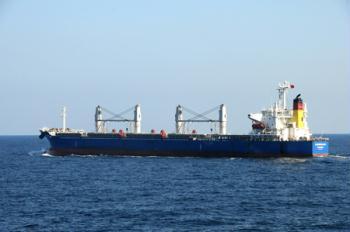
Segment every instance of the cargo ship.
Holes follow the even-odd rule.
[[[141,108],[139,104],[127,111],[133,112],[133,117],[128,119],[121,114],[115,114],[100,106],[96,106],[95,121],[95,132],[88,132],[81,130],[66,128],[66,107],[62,111],[63,124],[62,128],[49,128],[45,127],[40,130],[40,139],[46,138],[50,142],[49,154],[56,155],[105,155],[128,156],[162,156],[185,157],[255,157],[259,158],[268,157],[303,157],[324,156],[328,155],[329,142],[327,138],[312,136],[307,121],[307,105],[303,101],[300,94],[295,97],[291,109],[287,108],[286,94],[289,89],[294,89],[294,85],[289,82],[285,81],[277,86],[278,99],[272,106],[257,113],[248,113],[248,118],[251,122],[252,128],[251,133],[244,135],[227,134],[227,107],[223,104],[209,111],[199,114],[181,105],[176,106],[175,123],[175,133],[168,133],[163,129],[158,133],[153,129],[148,133],[142,133],[141,128]],[[208,134],[201,134],[188,127],[193,123],[209,123],[217,125],[215,130],[211,129]],[[130,128],[117,130],[108,128],[108,124],[112,122],[126,122],[130,124]],[[205,115],[212,111],[218,110],[219,119],[211,119]],[[194,117],[185,119],[185,112],[193,113]],[[106,119],[102,113],[108,111],[112,116]]]

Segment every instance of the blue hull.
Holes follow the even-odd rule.
[[[47,134],[42,136],[47,138],[51,145],[49,153],[56,155],[67,155],[71,154],[88,155],[98,155],[102,154],[115,155],[150,156],[188,156],[211,157],[309,157],[314,156],[327,155],[329,146],[328,141],[264,141],[250,140],[239,138],[227,137],[223,139],[204,140],[200,140],[186,138],[182,139],[176,138],[167,138],[141,137],[135,138],[105,137],[73,136],[61,135],[51,136]]]

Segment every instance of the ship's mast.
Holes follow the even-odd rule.
[[[226,133],[227,135],[227,109],[225,105],[223,104],[220,105],[219,114],[219,134],[225,135]]]
[[[134,133],[141,133],[141,109],[140,104],[138,104],[135,106],[134,113]]]
[[[286,97],[286,93],[288,89],[294,88],[294,85],[289,83],[288,81],[284,81],[284,82],[279,84],[278,89],[277,88],[279,95],[278,104],[278,109],[285,110],[287,110]]]
[[[181,105],[178,105],[176,108],[175,120],[176,124],[176,133],[179,134],[184,134],[185,132],[185,123],[183,122],[184,118],[183,115],[183,110]]]
[[[101,106],[98,105],[96,108],[95,115],[95,121],[96,133],[101,133],[105,132],[105,126],[104,128],[105,122],[103,120],[102,111]]]
[[[96,107],[95,119],[96,131],[98,133],[106,133],[107,129],[105,126],[106,121],[107,122],[126,122],[133,123],[133,133],[141,133],[141,108],[140,104],[138,104],[134,107],[132,107],[118,114],[116,114],[109,110],[100,106]],[[134,111],[134,116],[131,120],[131,118],[125,118],[123,115],[132,111]],[[106,112],[107,113],[112,116],[109,118],[103,119],[102,115],[102,111]]]
[[[227,134],[227,110],[226,105],[222,104],[220,105],[215,107],[209,110],[202,113],[198,113],[192,110],[181,105],[178,105],[176,108],[175,120],[176,126],[176,133],[179,134],[185,134],[186,132],[186,124],[195,122],[196,123],[218,123],[219,125],[219,134],[223,135]],[[212,119],[207,117],[206,115],[218,110],[219,112],[219,119]],[[193,115],[193,117],[188,119],[184,119],[184,115],[183,114],[184,111],[192,115]]]
[[[66,132],[66,119],[67,113],[65,105],[62,110],[62,115],[61,113],[62,119],[62,125],[63,123],[62,130],[64,132]]]

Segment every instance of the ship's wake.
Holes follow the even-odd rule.
[[[46,152],[45,152],[41,154],[41,156],[46,157],[54,157],[54,156]]]
[[[43,148],[39,150],[33,150],[28,152],[28,155],[32,156],[41,155],[46,152],[46,149]]]
[[[350,158],[350,154],[343,153],[341,154],[330,154],[326,156],[313,157],[316,159],[333,160],[349,160]]]
[[[283,164],[298,163],[303,163],[307,161],[308,161],[308,159],[302,158],[296,158],[286,157],[282,157],[284,158],[279,158],[277,159],[279,163]]]
[[[329,158],[340,159],[347,159],[345,160],[350,159],[350,154],[332,154],[328,156]]]
[[[54,156],[48,153],[47,149],[43,148],[39,150],[33,150],[28,152],[28,155],[33,156],[37,156],[50,157],[54,157]]]

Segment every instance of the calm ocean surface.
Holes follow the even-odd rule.
[[[212,159],[198,158],[118,157],[100,156],[83,157],[77,156],[53,157],[43,153],[48,146],[47,140],[39,140],[37,136],[0,136],[0,231],[183,231],[350,231],[350,135],[328,135],[331,139],[331,156],[323,158],[295,159],[256,159],[228,158]]]

